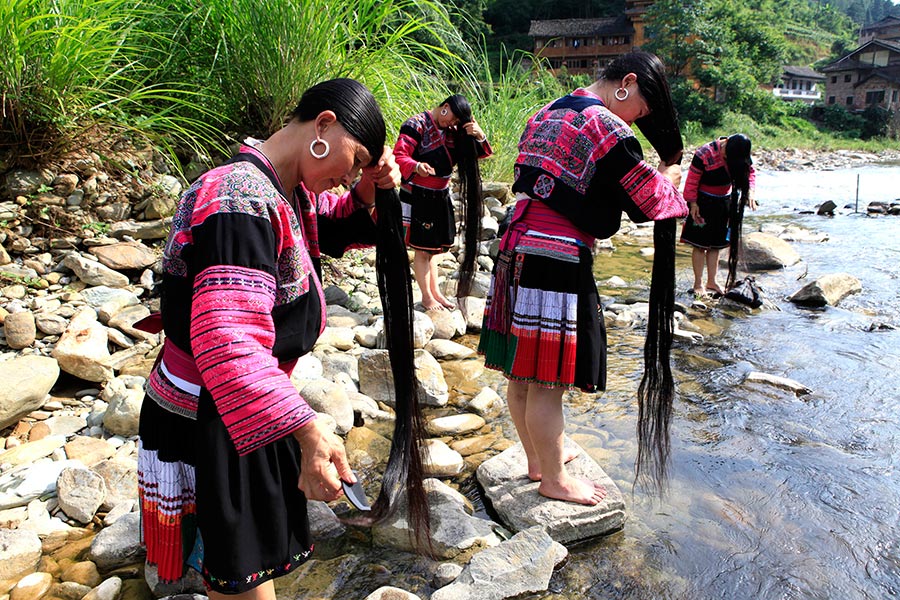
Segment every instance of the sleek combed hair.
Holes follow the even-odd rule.
[[[669,430],[674,402],[674,383],[671,372],[670,357],[674,326],[675,254],[676,219],[670,218],[654,223],[654,256],[650,288],[648,326],[644,350],[644,373],[638,389],[638,421],[637,425],[638,449],[635,467],[635,481],[646,484],[660,494],[666,489],[670,449]],[[684,151],[680,129],[663,63],[655,54],[635,50],[612,61],[603,72],[602,79],[609,81],[621,80],[629,73],[637,74],[637,84],[650,109],[650,114],[634,121],[665,163],[670,165],[680,163]]]
[[[395,512],[400,494],[405,488],[407,494],[409,523],[417,542],[430,541],[430,516],[425,489],[423,485],[424,471],[419,442],[425,438],[416,382],[413,349],[413,303],[407,253],[402,230],[400,201],[396,190],[376,189],[375,205],[377,214],[376,253],[376,272],[384,316],[385,335],[393,375],[396,404],[396,417],[390,455],[382,479],[381,489],[369,515],[352,520],[358,524],[370,525],[385,520]],[[305,92],[291,116],[302,121],[314,120],[323,110],[333,111],[344,128],[369,151],[374,165],[383,154],[386,132],[383,116],[375,98],[365,86],[355,80],[343,78],[321,82]]]
[[[738,133],[728,137],[725,144],[726,164],[732,182],[729,225],[730,233],[728,263],[728,272],[726,282],[726,289],[732,288],[735,282],[741,246],[742,222],[749,194],[749,177],[750,167],[752,163],[751,152],[752,145],[750,140],[746,135]]]
[[[444,101],[460,121],[454,139],[458,169],[462,216],[461,220],[462,226],[461,236],[463,240],[463,254],[460,265],[457,288],[457,297],[462,298],[469,295],[476,269],[475,265],[478,253],[478,245],[481,238],[483,209],[481,177],[478,161],[478,146],[474,139],[467,134],[463,126],[472,120],[472,112],[470,104],[464,96],[457,94],[449,97]]]

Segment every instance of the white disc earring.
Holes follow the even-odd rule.
[[[317,159],[323,159],[329,155],[330,149],[329,143],[327,141],[317,137],[316,139],[311,142],[309,149],[312,156]],[[325,147],[321,153],[317,153],[315,148],[317,144],[321,144]]]
[[[621,87],[616,89],[614,93],[615,98],[620,101],[624,101],[628,98],[629,94],[629,90],[625,87]],[[624,92],[624,95],[620,97],[620,92]]]

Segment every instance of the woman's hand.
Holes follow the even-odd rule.
[[[690,215],[696,225],[705,225],[705,219],[701,217],[699,206],[697,202],[688,202],[689,209],[690,211]]]
[[[476,141],[482,142],[486,140],[486,135],[477,122],[473,119],[465,124],[463,127],[467,134],[476,139]]]
[[[371,181],[375,186],[384,189],[391,189],[400,185],[401,179],[400,169],[394,157],[392,149],[388,146],[384,146],[384,152],[375,165],[363,168],[362,173],[361,182],[367,179]]]
[[[301,468],[298,487],[309,500],[334,501],[342,495],[341,479],[355,484],[355,478],[348,462],[342,440],[324,426],[320,420],[316,419],[294,431],[293,435],[301,446]]]
[[[758,205],[757,204],[754,197],[752,195],[748,194],[747,202],[750,209],[754,211],[757,210]]]
[[[433,167],[429,164],[424,162],[420,162],[416,164],[415,173],[420,176],[431,176],[435,175],[435,171]]]
[[[681,185],[682,174],[680,165],[676,164],[669,165],[664,162],[659,162],[658,171],[671,181],[673,185],[677,188]]]

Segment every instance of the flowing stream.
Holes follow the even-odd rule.
[[[757,281],[781,310],[732,314],[713,308],[706,318],[695,319],[707,336],[702,343],[677,342],[673,354],[678,395],[672,429],[673,459],[668,495],[660,501],[631,486],[635,453],[636,383],[639,378],[643,332],[610,331],[610,389],[601,396],[573,396],[567,404],[567,433],[588,450],[625,492],[629,519],[621,532],[571,548],[569,562],[554,575],[549,592],[529,597],[558,599],[753,598],[877,599],[900,596],[900,479],[896,467],[900,451],[900,345],[900,325],[900,217],[853,214],[858,176],[860,210],[873,201],[891,201],[900,196],[900,166],[882,166],[830,171],[760,172],[756,183],[760,210],[745,217],[745,232],[774,224],[793,225],[829,236],[826,242],[791,242],[803,261],[782,271],[758,274]],[[822,311],[797,308],[783,298],[817,276],[845,271],[860,278],[864,291]],[[608,274],[600,264],[598,281],[617,273],[630,280],[649,270],[650,261],[639,254],[637,245],[618,248]],[[752,370],[797,380],[814,391],[805,396],[742,380]],[[677,280],[680,301],[692,284],[687,250],[679,249]],[[827,199],[839,205],[835,217],[815,216],[815,208]]]

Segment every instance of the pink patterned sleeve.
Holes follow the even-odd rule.
[[[748,179],[749,183],[749,187],[751,190],[755,190],[756,184],[756,172],[752,164],[749,168]]]
[[[362,202],[357,199],[351,190],[339,195],[330,191],[326,191],[317,195],[317,212],[321,215],[333,219],[340,219],[348,217],[354,212],[363,206]]]
[[[688,212],[685,200],[669,179],[642,159],[620,180],[621,185],[637,208],[650,220],[656,221],[670,218],[687,216]]]
[[[298,393],[272,353],[275,335],[271,313],[275,300],[275,279],[267,272],[231,265],[206,267],[195,279],[193,301],[191,309],[191,347],[197,366],[239,454],[244,455],[287,435],[316,418],[315,413]]]

